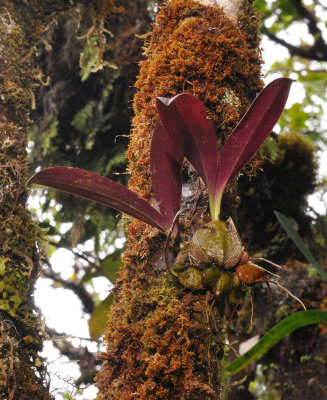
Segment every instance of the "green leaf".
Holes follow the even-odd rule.
[[[277,218],[280,223],[286,231],[288,235],[293,241],[302,253],[306,258],[316,269],[325,280],[327,280],[327,272],[323,269],[307,247],[302,239],[299,235],[294,229],[291,223],[287,217],[280,212],[274,211]]]
[[[286,318],[277,324],[262,337],[259,342],[243,355],[225,367],[224,372],[228,374],[235,374],[241,370],[251,362],[261,356],[280,340],[299,328],[307,325],[319,323],[327,323],[327,311],[315,310],[311,310],[305,311],[298,312]]]
[[[270,13],[267,7],[266,0],[256,0],[254,4],[256,11],[261,11],[264,15],[265,13],[264,17],[267,17],[266,13],[267,15],[269,12],[269,16],[271,15],[271,11]]]
[[[303,108],[303,104],[298,103],[294,103],[287,111],[287,113],[290,119],[289,130],[293,130],[298,131],[302,129],[308,129],[307,122],[310,117],[310,114],[304,111]]]
[[[118,271],[119,271],[122,264],[121,259],[121,251],[120,250],[116,251],[107,257],[101,262],[99,266],[105,273],[112,283],[115,283],[118,277]]]
[[[88,282],[95,277],[104,276],[109,279],[112,284],[114,284],[118,277],[118,273],[122,265],[121,256],[123,249],[116,249],[114,252],[99,262],[98,268],[95,269],[93,265],[91,265],[85,269],[85,273],[81,281],[83,283]]]
[[[100,337],[106,325],[107,319],[108,310],[111,305],[112,305],[114,297],[113,294],[109,294],[94,310],[92,313],[90,318],[88,322],[89,327],[89,331],[91,339],[96,339]]]

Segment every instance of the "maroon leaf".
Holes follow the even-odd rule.
[[[50,187],[96,202],[123,212],[132,216],[157,228],[163,230],[167,229],[171,226],[165,223],[164,218],[152,207],[143,199],[122,185],[99,175],[82,169],[60,166],[42,170],[34,175],[28,182],[42,185]]]
[[[151,143],[150,158],[151,177],[152,185],[156,200],[158,201],[161,214],[167,224],[171,225],[176,214],[180,208],[181,200],[182,178],[181,173],[184,156],[179,152],[167,133],[159,119],[157,120],[153,134]]]
[[[161,121],[166,131],[181,153],[185,155],[192,164],[206,184],[210,193],[214,193],[217,163],[217,142],[214,127],[212,122],[206,118],[206,109],[202,102],[192,95],[187,93],[183,93],[170,99],[158,97],[156,103]]]
[[[224,145],[218,164],[215,194],[215,203],[216,205],[213,219],[218,219],[220,210],[220,201],[224,188],[228,181],[244,167],[255,155],[277,122],[285,106],[293,80],[286,78],[278,78],[265,87],[260,93],[251,105]]]

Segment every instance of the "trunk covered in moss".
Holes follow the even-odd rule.
[[[164,256],[165,236],[153,228],[138,221],[129,221],[128,230],[129,236],[121,278],[115,290],[116,301],[110,312],[106,334],[107,350],[100,356],[105,362],[97,378],[99,392],[98,399],[145,399],[149,400],[166,399],[219,399],[222,392],[228,388],[221,381],[221,361],[225,346],[225,327],[224,304],[215,301],[209,292],[184,289],[165,269]],[[214,121],[220,147],[263,85],[260,79],[260,54],[258,48],[258,20],[249,1],[240,2],[240,8],[231,20],[219,6],[202,4],[192,0],[172,0],[163,5],[157,16],[155,26],[145,52],[146,58],[141,64],[141,71],[136,85],[139,90],[134,99],[135,118],[128,153],[131,189],[152,202],[152,197],[149,164],[149,150],[152,134],[157,116],[153,100],[158,96],[170,97],[185,91],[193,94],[206,104],[209,117]],[[187,242],[198,227],[210,220],[206,193],[203,185],[190,165],[186,163],[184,173],[185,196],[181,207],[185,209],[180,218],[181,241]],[[225,217],[232,214],[236,207],[235,184],[231,184],[224,196],[230,201],[223,203],[223,213]],[[178,250],[178,246],[171,246],[169,250],[172,263]]]
[[[2,0],[0,8],[0,185],[0,398],[14,400],[29,398],[34,400],[51,398],[45,379],[45,369],[37,354],[42,348],[43,330],[37,308],[34,304],[32,295],[35,281],[40,272],[37,242],[41,237],[39,228],[26,209],[27,192],[25,187],[26,177],[25,171],[27,138],[26,131],[30,123],[30,111],[36,107],[34,91],[40,84],[48,81],[42,74],[36,63],[37,50],[42,40],[48,47],[44,34],[60,13],[75,8],[75,11],[88,15],[93,24],[89,31],[98,39],[97,47],[98,61],[95,68],[100,68],[103,64],[103,56],[108,32],[104,29],[104,23],[109,14],[123,11],[116,0],[76,1],[51,0],[47,1],[32,0],[28,2],[12,0]],[[80,3],[84,8],[83,12],[75,7]]]
[[[0,110],[0,284],[0,398],[14,400],[32,398],[36,400],[52,399],[45,382],[45,372],[42,362],[38,357],[38,352],[42,347],[42,329],[40,317],[33,301],[32,292],[35,281],[39,274],[39,259],[37,249],[37,242],[40,238],[40,231],[25,207],[27,196],[25,187],[26,130],[29,123],[29,112],[34,106],[34,90],[41,78],[35,64],[36,46],[42,34],[57,12],[68,7],[57,1],[46,2],[33,0],[27,3],[5,0],[1,2],[0,15],[0,91],[1,95]]]

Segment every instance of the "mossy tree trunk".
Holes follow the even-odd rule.
[[[37,225],[26,208],[27,193],[25,188],[26,178],[25,165],[26,161],[27,129],[31,122],[30,113],[35,107],[35,89],[49,78],[43,77],[37,65],[38,45],[46,39],[43,35],[59,14],[73,9],[88,16],[92,25],[89,30],[98,38],[99,67],[103,61],[102,55],[106,45],[107,34],[104,27],[105,19],[112,13],[124,11],[117,0],[96,0],[91,2],[79,0],[52,0],[47,1],[33,0],[26,2],[14,0],[2,0],[0,7],[0,184],[0,398],[11,400],[29,399],[51,399],[45,379],[46,372],[42,362],[37,356],[42,347],[43,329],[39,313],[33,301],[33,290],[35,282],[40,272],[38,246],[41,235]],[[85,8],[79,10],[77,6]]]
[[[42,362],[38,357],[38,352],[42,347],[42,325],[38,310],[34,304],[32,294],[35,281],[39,274],[39,260],[37,243],[40,238],[40,231],[26,208],[27,195],[25,186],[26,178],[25,173],[26,151],[26,130],[30,122],[29,117],[30,110],[34,107],[34,90],[42,79],[35,64],[36,47],[42,34],[55,17],[57,13],[67,8],[67,1],[43,1],[35,0],[27,2],[2,0],[0,10],[0,167],[0,399],[17,400],[29,398],[46,400],[51,398],[45,380],[45,372]]]
[[[128,220],[128,241],[121,278],[115,290],[115,304],[111,307],[106,335],[107,349],[102,355],[104,364],[97,378],[99,392],[98,399],[122,400],[133,399],[157,400],[162,399],[220,399],[223,391],[229,389],[221,382],[221,362],[225,347],[225,331],[224,302],[216,302],[211,293],[203,291],[196,292],[184,288],[166,271],[164,260],[165,236],[154,229],[138,221]],[[153,129],[157,116],[153,100],[158,96],[170,97],[185,91],[192,93],[205,103],[210,118],[214,121],[220,147],[262,86],[260,75],[261,56],[258,47],[258,19],[254,12],[250,1],[220,2],[228,7],[223,9],[213,1],[172,0],[163,4],[157,16],[155,26],[146,48],[137,85],[138,91],[134,100],[135,116],[129,149],[127,153],[131,175],[130,188],[149,201],[153,202],[149,166],[149,151]],[[190,165],[186,164],[184,170],[184,183],[187,195],[183,199],[180,227],[184,243],[189,241],[195,230],[210,219],[205,188]],[[227,188],[223,205],[223,218],[236,213],[235,182]],[[172,244],[169,250],[172,263],[179,248]]]

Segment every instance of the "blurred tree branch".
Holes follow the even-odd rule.
[[[76,380],[75,384],[78,386],[82,384],[86,384],[93,383],[94,376],[98,371],[101,364],[100,360],[96,359],[95,354],[89,351],[86,346],[82,346],[76,347],[67,339],[65,334],[58,333],[56,330],[48,327],[46,327],[45,331],[49,336],[49,340],[51,340],[55,348],[59,350],[61,354],[67,357],[70,361],[75,362],[79,365],[81,373],[80,377]],[[77,338],[83,340],[91,340],[86,338]]]
[[[291,55],[301,57],[307,59],[319,61],[327,61],[327,44],[324,39],[322,32],[318,25],[318,20],[314,12],[305,7],[302,0],[290,0],[290,2],[293,6],[299,19],[307,24],[309,33],[313,36],[314,42],[312,46],[309,45],[295,46],[291,44],[286,40],[279,37],[274,33],[267,28],[263,26],[262,31],[267,37],[276,43],[281,45],[288,49]]]
[[[83,305],[83,311],[90,314],[93,312],[95,305],[91,294],[87,291],[83,285],[79,284],[76,280],[72,281],[68,280],[62,278],[60,274],[53,271],[50,263],[47,262],[48,268],[43,270],[43,277],[49,278],[58,283],[62,285],[65,289],[69,289],[78,296]]]

